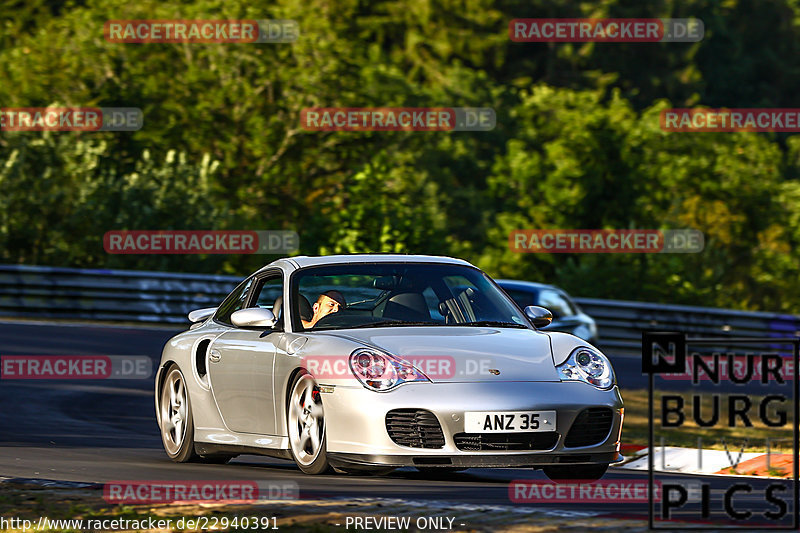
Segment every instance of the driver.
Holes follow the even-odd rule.
[[[332,313],[334,313],[346,307],[346,302],[344,297],[339,291],[333,290],[329,290],[320,294],[317,300],[312,307],[313,315],[310,321],[302,320],[303,326],[307,329],[311,328],[322,318]]]

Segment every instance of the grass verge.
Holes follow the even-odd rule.
[[[660,428],[661,393],[654,394],[655,444],[659,445],[662,436],[666,446],[697,448],[699,441],[704,449],[727,450],[738,454],[744,444],[744,451],[766,453],[766,440],[770,439],[771,453],[784,453],[792,451],[792,404],[788,401],[782,404],[774,402],[767,407],[766,414],[772,419],[777,419],[777,410],[786,411],[787,421],[782,427],[771,427],[763,423],[759,415],[759,408],[764,397],[750,396],[752,406],[749,411],[749,419],[753,426],[747,427],[737,417],[735,427],[720,427],[728,422],[728,395],[721,395],[719,405],[720,422],[712,428],[698,426],[692,415],[692,392],[680,393],[671,391],[665,394],[681,396],[684,401],[683,413],[686,418],[683,424],[676,428]],[[649,433],[649,407],[647,390],[621,390],[625,406],[625,415],[623,427],[622,443],[628,445],[648,446]],[[713,404],[708,395],[704,395],[700,403],[700,413],[704,420],[712,416]]]

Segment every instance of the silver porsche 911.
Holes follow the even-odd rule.
[[[303,472],[383,472],[405,466],[442,471],[482,467],[539,467],[552,479],[597,479],[619,459],[623,405],[609,359],[597,349],[571,334],[537,331],[553,318],[547,309],[531,306],[522,311],[485,273],[463,260],[442,257],[384,254],[285,258],[273,262],[244,280],[217,308],[192,311],[190,329],[172,338],[165,347],[156,377],[156,412],[165,450],[173,461],[225,462],[240,454],[260,454],[294,460]]]

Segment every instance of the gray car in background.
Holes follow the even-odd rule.
[[[599,339],[595,319],[584,313],[581,309],[565,291],[553,285],[517,280],[496,280],[498,284],[517,304],[522,309],[528,306],[538,306],[546,308],[552,312],[553,320],[550,325],[540,328],[546,331],[556,331],[570,333],[596,346]]]

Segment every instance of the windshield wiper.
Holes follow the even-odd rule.
[[[435,322],[416,321],[418,322],[406,321],[386,320],[382,321],[354,326],[347,329],[368,328],[374,327],[393,326],[434,326],[441,325]]]
[[[484,320],[479,321],[465,322],[464,323],[448,324],[454,326],[479,326],[502,327],[527,328],[525,325],[512,322],[498,321]]]

